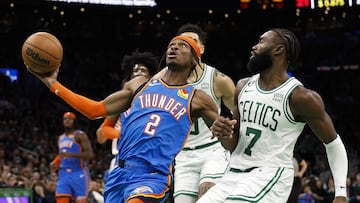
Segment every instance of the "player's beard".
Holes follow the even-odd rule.
[[[271,53],[271,49],[267,49],[269,50],[266,50],[261,53],[254,55],[248,62],[247,66],[247,70],[252,74],[260,73],[261,72],[271,67],[272,65],[272,61],[270,53]]]

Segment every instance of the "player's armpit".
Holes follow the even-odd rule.
[[[68,89],[58,82],[55,82],[50,88],[51,91],[61,98],[70,105],[77,110],[90,119],[94,119],[98,117],[102,117],[106,115],[106,111],[105,106],[103,101],[98,102],[77,94]]]

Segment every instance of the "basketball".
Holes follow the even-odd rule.
[[[59,40],[53,35],[47,32],[36,32],[28,37],[23,44],[22,49],[22,58],[26,66],[33,71],[39,73],[50,73],[59,68],[63,57],[63,49],[61,44]]]

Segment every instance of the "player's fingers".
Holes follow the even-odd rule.
[[[213,136],[213,138],[216,137],[228,137],[232,135],[233,131],[233,127],[229,119],[225,119],[224,117],[218,117],[214,122],[211,128]]]
[[[230,122],[233,127],[234,128],[237,123],[237,120],[233,119],[234,120],[230,120]]]

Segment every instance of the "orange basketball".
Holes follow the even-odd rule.
[[[23,44],[22,49],[22,58],[26,66],[35,72],[40,73],[48,73],[53,71],[60,67],[61,62],[63,57],[63,49],[61,44],[59,40],[53,35],[49,33],[45,32],[36,32],[28,37]]]

